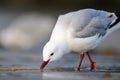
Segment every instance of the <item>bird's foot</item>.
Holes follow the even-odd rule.
[[[96,68],[95,63],[96,62],[91,62],[90,69],[90,71],[95,71]]]

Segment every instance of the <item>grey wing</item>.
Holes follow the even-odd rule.
[[[80,38],[90,37],[95,35],[98,34],[101,36],[103,36],[107,33],[106,32],[108,25],[109,24],[104,21],[104,18],[105,20],[104,16],[101,16],[99,11],[95,11],[91,10],[93,11],[89,10],[91,11],[87,10],[83,10],[85,11],[80,11],[76,12],[73,14],[72,15],[70,20],[69,18],[69,25],[67,25],[69,29],[68,29],[72,36]],[[107,13],[103,14],[106,15],[106,14]]]
[[[76,33],[75,37],[84,38],[93,36],[97,34],[100,36],[104,36],[106,34],[106,30],[104,29],[94,28],[90,28],[92,29],[86,29]]]
[[[92,21],[81,30],[76,32],[75,37],[84,38],[93,36],[97,34],[99,34],[99,36],[104,36],[106,33],[107,28],[106,30],[107,26],[105,25],[103,25],[103,24],[96,21]]]

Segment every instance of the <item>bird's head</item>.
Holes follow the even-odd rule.
[[[60,59],[63,55],[65,53],[61,52],[61,50],[57,48],[58,47],[50,42],[49,42],[44,46],[43,53],[43,59],[42,63],[40,67],[40,71],[43,71],[44,68],[49,62],[54,61]]]

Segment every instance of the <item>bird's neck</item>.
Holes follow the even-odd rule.
[[[58,29],[55,28],[52,33],[50,40],[50,42],[51,42],[55,45],[56,45],[57,48],[64,53],[69,53],[70,51],[70,50],[66,41],[66,31],[62,31],[65,29],[60,29],[56,28]]]

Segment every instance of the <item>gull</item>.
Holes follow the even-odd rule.
[[[89,51],[93,49],[105,39],[108,35],[114,31],[119,29],[120,27],[118,24],[119,24],[120,20],[120,12],[108,12],[103,10],[89,9],[83,9],[76,11],[72,12],[62,15],[59,16],[55,26],[54,28],[50,39],[46,44],[43,49],[43,59],[42,63],[40,67],[40,71],[43,71],[44,68],[48,63],[62,58],[63,55],[64,57],[64,54],[67,54],[71,52],[75,52],[80,53],[80,59],[79,63],[77,67],[77,71],[80,71],[80,68],[85,55],[85,54],[87,55],[90,62],[90,71],[94,71],[96,68],[95,63],[92,59],[89,53]]]

